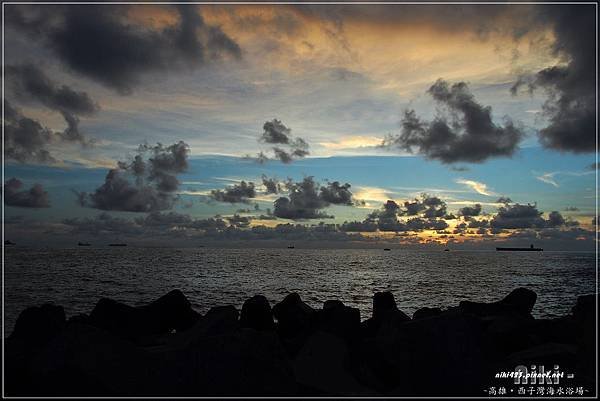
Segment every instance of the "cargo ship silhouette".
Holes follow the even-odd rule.
[[[496,247],[497,252],[498,251],[543,251],[543,249],[541,248],[535,248],[533,244],[531,244],[530,247]]]

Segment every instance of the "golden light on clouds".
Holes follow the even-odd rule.
[[[335,150],[339,150],[355,148],[368,147],[373,147],[382,144],[382,138],[371,136],[346,136],[342,139],[337,141],[331,142],[321,142],[318,144],[328,149]]]

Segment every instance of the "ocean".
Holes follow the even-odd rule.
[[[371,316],[373,292],[390,290],[395,296],[399,308],[410,315],[420,307],[446,307],[458,305],[461,300],[492,301],[500,299],[516,287],[526,287],[536,291],[538,298],[532,314],[536,317],[551,317],[568,314],[579,295],[596,292],[596,253],[554,252],[436,251],[361,249],[254,249],[189,248],[179,249],[124,247],[120,248],[34,249],[6,247],[5,252],[4,277],[5,315],[5,336],[9,335],[20,312],[26,307],[51,302],[64,306],[67,316],[90,312],[100,297],[109,297],[134,306],[145,304],[176,288],[182,290],[197,311],[203,313],[215,305],[233,305],[240,308],[246,298],[263,293],[274,305],[290,292],[298,292],[304,301],[319,308],[326,299],[340,299],[346,304],[359,308],[363,320]]]

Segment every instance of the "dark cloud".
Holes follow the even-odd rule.
[[[480,220],[470,219],[468,223],[468,228],[485,228],[489,227],[489,221],[487,220]]]
[[[557,211],[553,211],[549,213],[548,220],[546,224],[547,227],[559,227],[565,225],[565,220],[563,216]]]
[[[405,231],[416,231],[416,232],[424,230],[442,230],[447,229],[448,225],[445,220],[432,218],[428,219],[425,219],[417,217],[407,219],[406,223],[406,227]]]
[[[13,160],[22,163],[28,162],[47,163],[53,163],[57,161],[50,153],[48,147],[57,137],[54,132],[42,125],[37,121],[22,115],[18,110],[14,109],[9,101],[5,99],[4,140],[4,154],[6,159]]]
[[[353,205],[352,194],[350,190],[351,186],[349,183],[341,184],[337,181],[334,181],[320,188],[320,197],[326,202],[331,204],[344,205]]]
[[[280,197],[274,203],[274,215],[281,218],[294,219],[311,219],[332,217],[321,211],[323,209],[331,205],[352,205],[353,203],[350,183],[341,184],[337,181],[329,182],[324,186],[320,186],[312,177],[307,177],[302,181],[297,183],[289,181],[285,184],[289,192],[288,197]]]
[[[136,222],[128,219],[116,217],[104,212],[93,218],[68,218],[63,220],[63,224],[69,227],[73,234],[82,235],[91,235],[95,236],[105,234],[119,235],[126,234],[142,234],[143,230]]]
[[[263,173],[262,178],[262,182],[266,189],[266,193],[269,194],[278,194],[281,190],[281,186],[279,182],[274,178],[269,178],[265,175]]]
[[[543,106],[543,113],[547,117],[549,124],[538,132],[540,143],[547,148],[578,153],[585,152],[594,152],[596,148],[596,10],[595,5],[552,5],[538,6],[538,22],[553,29],[555,38],[553,52],[564,60],[567,64],[549,67],[539,71],[531,76],[519,79],[511,89],[514,95],[521,86],[527,86],[530,92],[540,88],[546,91],[548,98]]]
[[[210,196],[213,199],[220,202],[237,203],[248,203],[250,198],[256,198],[256,192],[254,183],[250,182],[241,181],[241,183],[230,186],[223,190],[212,190]]]
[[[108,213],[104,212],[92,218],[71,218],[63,220],[63,224],[69,227],[73,233],[80,234],[86,234],[95,236],[108,235],[156,236],[158,237],[166,235],[172,236],[187,230],[194,232],[215,232],[226,229],[229,226],[226,221],[220,218],[195,219],[188,215],[175,212],[161,213],[163,212],[150,212],[144,217],[130,219],[115,217]]]
[[[7,85],[12,91],[16,97],[25,100],[31,100],[39,102],[50,109],[59,111],[73,115],[87,115],[95,113],[98,109],[98,105],[92,100],[86,92],[78,92],[65,85],[58,85],[49,78],[37,67],[31,64],[23,64],[21,65],[10,65],[5,67],[6,81]]]
[[[532,204],[522,205],[517,203],[513,205],[506,204],[498,209],[498,212],[490,222],[490,227],[498,229],[505,229],[554,228],[567,226],[571,226],[578,223],[571,221],[566,221],[562,215],[557,211],[550,212],[547,220],[542,217],[543,212],[539,211],[536,204]]]
[[[23,183],[19,180],[15,178],[12,178],[5,182],[3,189],[3,193],[4,203],[8,206],[28,208],[46,208],[50,207],[50,203],[48,194],[40,184],[35,184],[29,189],[23,189]]]
[[[440,79],[429,88],[428,92],[439,105],[446,109],[450,116],[439,115],[431,122],[422,121],[416,114],[414,110],[407,110],[401,122],[402,132],[398,135],[389,135],[381,145],[385,147],[397,147],[406,151],[418,153],[429,159],[435,159],[447,164],[462,162],[479,163],[494,157],[511,157],[516,150],[523,136],[522,131],[518,128],[507,118],[502,126],[496,125],[492,120],[492,114],[491,107],[480,105],[469,90],[466,83],[460,82],[450,86],[446,81]]]
[[[482,208],[481,204],[476,204],[473,206],[466,206],[460,209],[459,208],[458,214],[465,217],[475,216],[479,216],[482,210]]]
[[[50,109],[61,113],[67,125],[63,132],[55,132],[43,126],[40,122],[24,116],[12,106],[9,101],[5,101],[5,145],[7,158],[23,163],[32,162],[48,164],[57,162],[48,149],[52,145],[58,145],[62,143],[78,143],[83,146],[90,146],[94,141],[89,139],[80,131],[79,126],[80,121],[78,115],[90,115],[97,111],[98,107],[85,92],[78,92],[65,85],[58,85],[50,79],[39,69],[35,66],[30,64],[10,65],[5,67],[6,80],[8,89],[15,98],[28,102],[33,101],[38,102]]]
[[[43,125],[38,121],[23,115],[18,110],[13,107],[10,101],[5,100],[4,137],[4,154],[6,159],[16,161],[22,163],[32,162],[36,163],[49,164],[57,163],[58,161],[55,157],[51,155],[50,148],[61,144],[78,143],[83,146],[87,146],[93,143],[80,132],[79,127],[79,118],[67,111],[60,112],[68,125],[63,132],[53,131]]]
[[[278,217],[289,219],[308,219],[325,218],[332,217],[321,211],[330,204],[320,197],[319,191],[319,187],[312,177],[306,177],[303,181],[295,183],[290,181],[286,185],[289,192],[288,197],[281,197],[275,200],[273,214]]]
[[[537,209],[537,205],[533,204],[522,205],[517,203],[513,205],[506,205],[498,209],[498,213],[490,222],[491,226],[495,228],[509,229],[528,228],[536,227],[541,228],[545,226],[545,220],[541,217],[542,213]]]
[[[279,120],[273,119],[273,120],[264,122],[263,128],[264,132],[260,138],[260,140],[270,144],[288,144],[290,140],[289,137],[291,134],[291,129],[287,127]]]
[[[349,222],[345,221],[344,223],[340,225],[339,229],[344,232],[376,232],[378,228],[377,224],[371,221],[355,221]]]
[[[237,214],[232,215],[234,216],[228,217],[226,218],[227,220],[230,224],[231,225],[235,227],[240,227],[240,228],[249,226],[253,218],[249,216],[241,216]]]
[[[413,201],[406,201],[403,208],[393,200],[389,200],[383,204],[382,208],[373,212],[362,222],[353,222],[353,226],[358,227],[362,226],[369,227],[374,224],[380,232],[399,232],[433,230],[443,230],[447,228],[449,224],[442,218],[447,216],[446,211],[446,203],[437,197],[424,194],[420,198]],[[399,219],[400,216],[414,216],[405,221]]]
[[[140,81],[142,75],[149,72],[198,67],[215,58],[226,54],[240,59],[241,51],[238,45],[218,27],[206,24],[194,5],[176,5],[179,20],[176,24],[160,30],[141,25],[127,18],[129,5],[106,6],[100,5],[37,5],[33,6],[11,5],[6,9],[6,22],[15,28],[30,35],[34,39],[40,41],[57,54],[60,60],[73,71],[91,78],[122,93],[129,93]]]
[[[179,185],[176,175],[185,171],[188,166],[187,158],[189,153],[189,148],[187,144],[181,141],[169,146],[158,144],[154,146],[142,145],[138,148],[138,153],[131,162],[118,162],[117,168],[109,170],[104,183],[92,193],[78,193],[78,202],[83,205],[102,210],[113,210],[135,212],[149,212],[170,209],[177,198],[174,193],[178,189]]]
[[[422,194],[420,199],[414,199],[414,201],[404,201],[404,210],[400,213],[403,215],[410,216],[414,216],[422,214],[423,217],[428,218],[435,218],[447,216],[447,207],[445,202],[438,197],[426,194]]]
[[[274,158],[279,160],[285,164],[289,164],[295,160],[303,158],[309,155],[309,144],[303,139],[299,137],[292,137],[291,128],[286,127],[280,120],[274,119],[263,124],[263,134],[259,137],[259,142],[275,145],[271,149]],[[269,158],[262,150],[254,159],[260,163],[266,162]]]
[[[508,197],[500,197],[496,202],[496,203],[507,204],[513,203],[512,199]]]

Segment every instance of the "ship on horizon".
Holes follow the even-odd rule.
[[[497,252],[498,251],[539,251],[539,252],[543,251],[543,248],[537,248],[532,244],[530,244],[530,247],[496,247]]]

